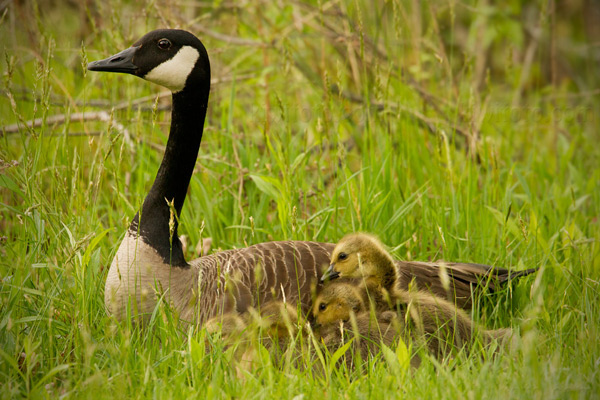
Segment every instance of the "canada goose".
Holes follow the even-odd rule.
[[[212,316],[228,311],[242,312],[267,300],[286,298],[290,304],[300,303],[304,312],[308,310],[311,298],[311,284],[318,279],[316,271],[328,263],[333,244],[299,241],[271,242],[258,244],[245,248],[225,251],[186,262],[177,231],[179,218],[200,146],[210,90],[210,63],[205,47],[193,34],[180,30],[163,29],[149,32],[129,48],[111,57],[88,64],[88,70],[131,74],[166,87],[172,91],[172,115],[170,133],[163,159],[153,184],[142,204],[141,210],[134,217],[111,264],[106,281],[105,301],[108,311],[122,321],[128,314],[146,321],[161,298],[177,312],[180,320],[195,323],[202,323]],[[472,288],[489,273],[504,281],[509,276],[507,271],[473,264],[457,265],[454,286],[460,306],[468,304]],[[399,263],[398,268],[419,281],[431,282],[437,279],[437,267],[432,264]],[[432,291],[440,290],[441,284],[432,283]],[[226,296],[226,283],[230,294]]]
[[[353,233],[346,236],[339,241],[332,252],[331,262],[329,267],[321,277],[320,283],[340,277],[360,278],[365,280],[365,285],[372,287],[379,286],[388,291],[397,285],[401,289],[407,290],[414,279],[417,289],[427,290],[436,295],[451,298],[457,306],[467,309],[471,307],[471,286],[475,289],[477,277],[485,279],[481,274],[482,270],[488,270],[491,279],[487,283],[493,291],[498,284],[513,278],[530,274],[536,271],[536,268],[520,271],[512,272],[479,264],[459,263],[434,263],[411,261],[394,261],[377,238],[365,233]],[[447,285],[445,288],[441,265],[443,265],[447,275]]]

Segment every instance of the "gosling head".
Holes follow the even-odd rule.
[[[323,289],[317,296],[313,304],[312,312],[312,321],[315,328],[322,326],[328,325],[337,321],[349,321],[351,313],[358,313],[366,310],[364,301],[358,288],[355,283],[351,282],[342,281],[328,284]]]
[[[205,48],[198,38],[186,31],[173,29],[162,29],[149,32],[130,47],[106,59],[90,62],[87,67],[89,71],[98,71],[124,73],[131,74],[168,88],[174,93],[181,92],[184,88],[201,84],[210,87],[210,65],[207,53]]]
[[[371,235],[363,233],[358,233],[354,234],[350,234],[341,239],[333,250],[331,258],[331,264],[320,279],[321,283],[341,277],[354,278],[361,278],[374,283],[387,289],[391,288],[395,282],[397,274],[394,261],[378,239]]]
[[[298,326],[302,326],[302,317],[298,315],[297,308],[288,303],[286,303],[279,301],[269,301],[260,308],[260,313],[259,324],[270,337],[276,337],[283,338],[287,336],[293,337],[297,334]]]

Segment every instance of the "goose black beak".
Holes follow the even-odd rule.
[[[340,275],[340,273],[334,270],[334,268],[335,264],[331,264],[322,276],[319,281],[321,284],[327,281],[329,281],[338,278]]]
[[[135,74],[138,68],[133,62],[135,54],[139,47],[131,47],[105,59],[91,62],[87,65],[87,69],[91,71],[96,71],[113,72]]]

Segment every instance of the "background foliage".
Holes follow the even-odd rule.
[[[0,6],[2,96],[0,100],[0,396],[167,397],[201,394],[210,397],[359,397],[401,395],[431,398],[535,398],[594,397],[599,392],[600,334],[599,288],[600,134],[600,6],[592,0],[538,1],[396,1],[158,1],[138,2],[5,1]],[[197,33],[208,49],[212,62],[213,84],[203,143],[179,231],[187,236],[187,257],[194,257],[202,238],[212,238],[212,250],[239,247],[267,240],[304,239],[334,242],[347,232],[362,230],[376,233],[403,259],[469,261],[520,269],[538,266],[540,273],[476,305],[472,316],[491,327],[511,326],[521,332],[520,347],[486,363],[474,356],[444,367],[431,360],[412,374],[396,374],[389,357],[360,372],[334,371],[321,375],[287,365],[281,370],[265,362],[251,374],[235,372],[231,351],[201,346],[204,332],[178,332],[166,314],[153,333],[142,333],[114,323],[103,311],[104,278],[118,243],[153,180],[168,135],[170,96],[163,89],[126,75],[86,73],[85,64],[123,50],[149,30],[161,27],[178,27]]]

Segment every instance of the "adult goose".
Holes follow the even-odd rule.
[[[89,70],[131,74],[166,87],[172,91],[172,115],[170,133],[164,156],[154,182],[138,212],[133,219],[112,262],[106,281],[105,302],[109,312],[119,319],[125,319],[129,315],[146,317],[152,313],[160,298],[176,311],[181,320],[200,323],[220,312],[233,311],[243,312],[250,306],[256,306],[274,298],[286,298],[288,302],[301,302],[303,312],[308,311],[311,298],[311,283],[317,281],[318,270],[328,263],[333,244],[299,241],[271,242],[209,255],[187,262],[177,235],[178,220],[185,198],[200,146],[210,90],[210,63],[205,47],[193,34],[182,30],[161,29],[150,32],[124,51],[103,60],[93,62],[88,65]],[[454,285],[459,299],[470,298],[472,284],[476,286],[480,280],[492,275],[502,281],[510,277],[507,270],[472,264],[456,264],[450,275],[456,279]],[[398,267],[424,285],[438,279],[435,265],[398,262]],[[262,273],[254,272],[261,267]],[[434,290],[440,285],[432,284]]]

